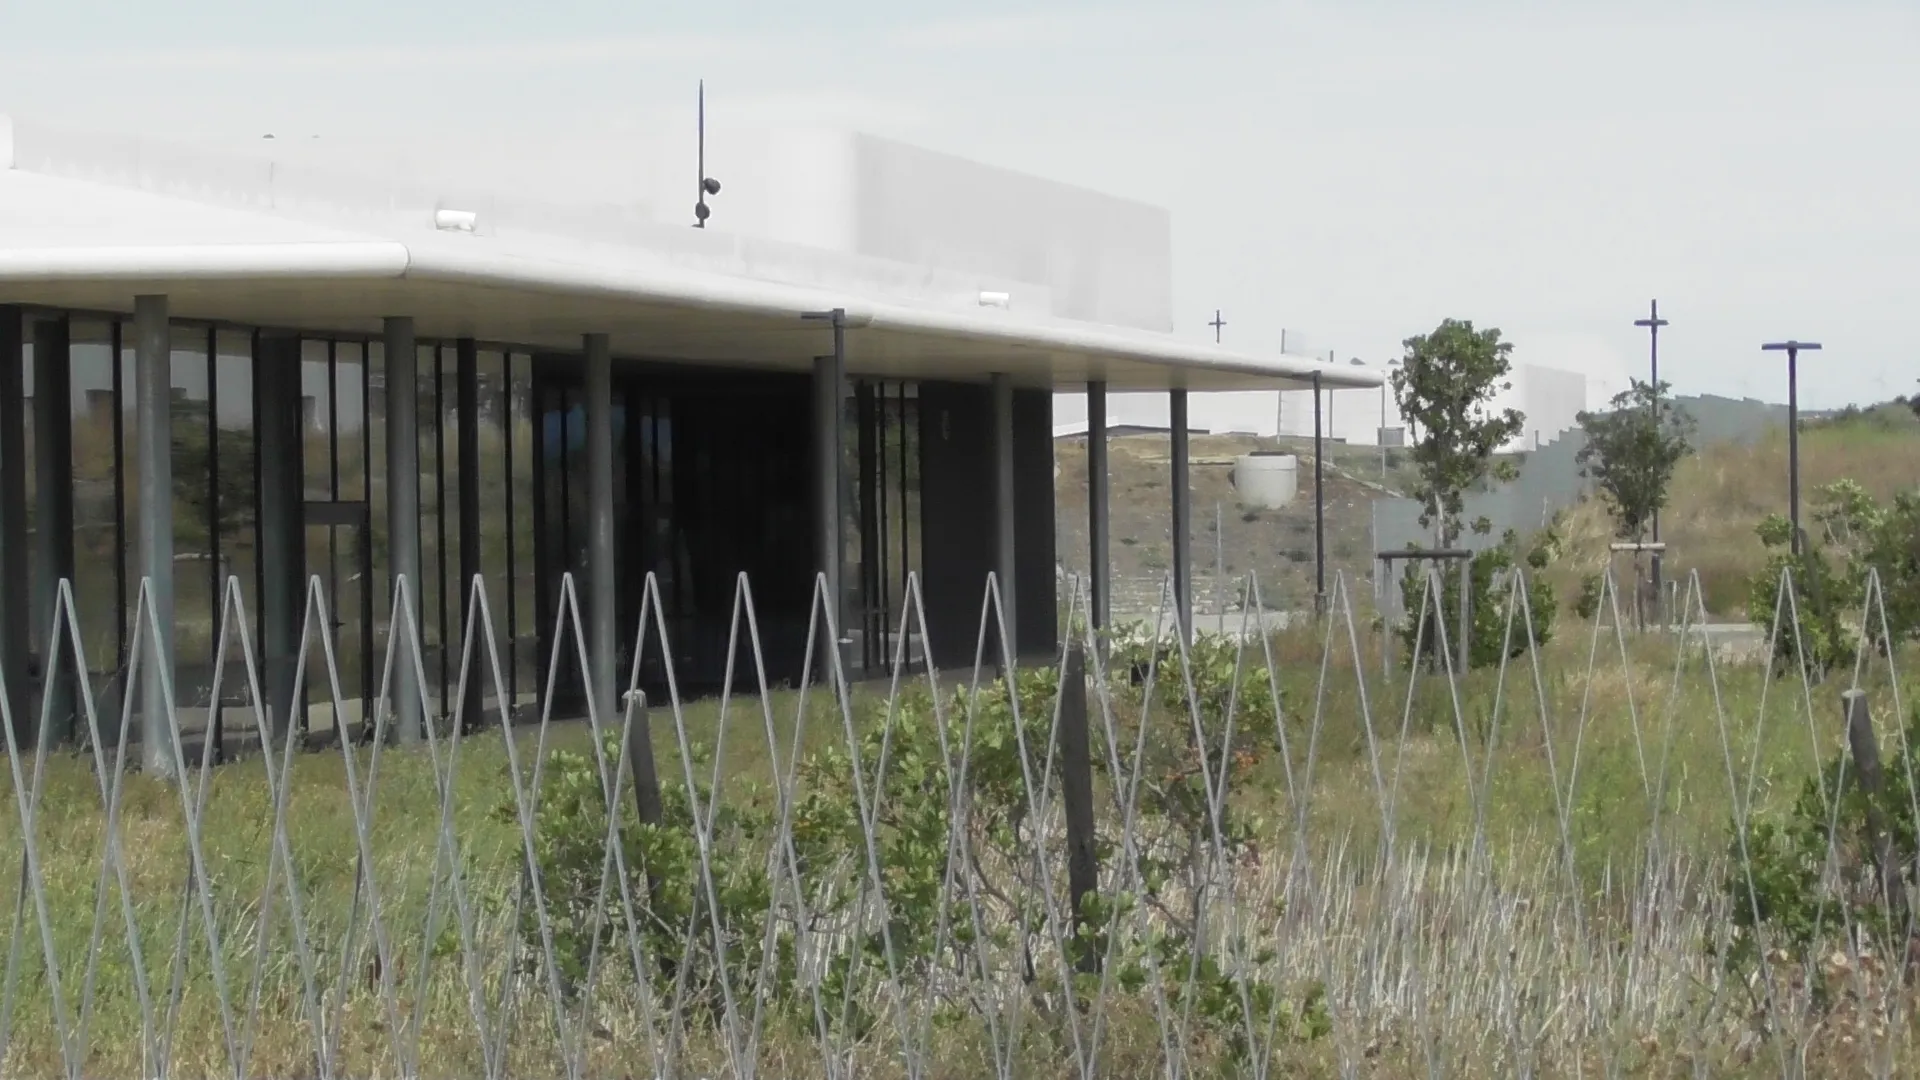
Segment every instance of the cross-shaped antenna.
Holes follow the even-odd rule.
[[[1216,345],[1221,342],[1221,333],[1222,329],[1226,324],[1219,309],[1216,309],[1214,319],[1208,325],[1215,329],[1216,337]]]

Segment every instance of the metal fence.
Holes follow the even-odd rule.
[[[1095,636],[1072,582],[1058,663],[1019,671],[999,653],[1000,607],[987,581],[972,668],[932,672],[898,651],[890,678],[854,685],[828,643],[841,637],[818,591],[805,671],[767,671],[749,581],[739,581],[725,695],[683,701],[651,581],[618,705],[585,696],[572,716],[556,687],[590,682],[578,594],[564,583],[537,724],[509,709],[485,582],[474,581],[455,700],[413,746],[390,745],[395,672],[425,666],[401,582],[378,697],[365,727],[316,752],[273,734],[243,594],[229,582],[209,701],[240,685],[258,748],[221,765],[164,685],[160,764],[182,762],[175,781],[135,767],[136,693],[108,717],[81,686],[82,745],[63,748],[1,688],[11,779],[0,852],[17,871],[0,1017],[0,1068],[6,1075],[761,1077],[1553,1075],[1912,1075],[1916,790],[1906,711],[1877,578],[1861,611],[1815,621],[1785,578],[1775,625],[1744,645],[1705,639],[1696,583],[1675,632],[1634,634],[1608,580],[1595,622],[1551,621],[1518,573],[1475,613],[1463,671],[1441,578],[1415,582],[1410,636],[1386,663],[1377,629],[1338,580],[1328,617],[1282,633],[1182,634],[1164,602],[1156,624]],[[296,680],[324,687],[345,717],[323,591],[311,589]],[[142,592],[130,685],[140,685],[158,624]],[[917,582],[910,582],[894,642],[927,633]],[[1235,618],[1263,626],[1258,582],[1245,581]],[[80,645],[66,588],[49,639]],[[480,726],[457,725],[468,692],[494,703]],[[666,657],[664,686],[641,684],[647,656]]]

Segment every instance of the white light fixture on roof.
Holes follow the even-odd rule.
[[[434,214],[434,225],[436,229],[443,231],[474,232],[477,225],[477,213],[473,211],[466,211],[447,208],[437,208]]]
[[[1010,293],[1002,291],[983,291],[978,293],[978,302],[980,306],[1006,309],[1010,308],[1011,299]]]

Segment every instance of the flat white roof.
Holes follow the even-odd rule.
[[[175,318],[374,335],[385,315],[412,315],[422,336],[463,337],[557,350],[577,348],[583,332],[609,333],[616,354],[712,364],[802,369],[831,348],[830,330],[801,314],[844,308],[849,372],[876,377],[978,379],[1002,370],[1023,385],[1075,388],[1102,378],[1116,390],[1242,390],[1307,386],[1317,373],[1326,387],[1378,386],[1379,373],[1299,357],[1235,352],[1158,333],[981,305],[981,285],[965,275],[713,231],[609,220],[599,240],[591,218],[563,231],[481,205],[436,206],[419,192],[395,192],[279,175],[272,160],[220,159],[175,147],[90,143],[68,136],[33,144],[19,126],[0,116],[0,302],[117,312],[130,311],[136,294],[166,294]],[[473,232],[437,229],[435,211],[470,208],[478,218]]]

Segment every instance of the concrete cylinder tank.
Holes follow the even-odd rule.
[[[1255,509],[1279,509],[1289,505],[1298,494],[1298,458],[1295,454],[1264,451],[1245,454],[1237,458],[1233,468],[1232,481],[1243,506]]]

